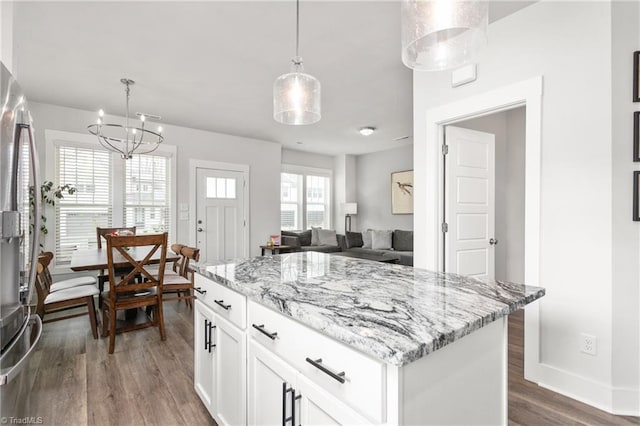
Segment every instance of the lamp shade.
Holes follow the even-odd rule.
[[[344,206],[344,214],[347,215],[357,215],[357,203],[345,203]]]
[[[294,68],[292,72],[281,75],[275,80],[273,88],[273,95],[274,119],[282,124],[295,125],[304,125],[316,123],[321,119],[321,86],[319,81],[314,77],[303,72],[301,60],[297,63],[294,59]]]
[[[455,68],[470,62],[487,43],[488,9],[488,2],[476,0],[402,0],[401,15],[402,61],[406,66],[415,70],[441,70]]]

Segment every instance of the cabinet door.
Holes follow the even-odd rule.
[[[246,336],[240,329],[216,314],[214,318],[215,323],[216,381],[216,396],[213,406],[214,417],[219,424],[226,425],[246,425]]]
[[[248,424],[253,425],[276,425],[280,426],[284,424],[283,419],[292,415],[291,393],[286,391],[295,386],[296,371],[275,355],[266,349],[251,338],[249,342],[248,360],[249,364],[248,397]],[[291,421],[286,424],[291,425]]]
[[[301,396],[300,400],[297,402],[296,413],[300,412],[299,417],[298,425],[306,426],[317,425],[346,425],[371,424],[358,414],[351,408],[340,401],[328,392],[311,381],[301,374],[298,374],[296,381],[296,394]]]
[[[196,299],[194,307],[194,386],[197,393],[211,414],[213,415],[212,404],[215,400],[215,360],[216,354],[213,340],[214,338],[214,313],[206,306]]]

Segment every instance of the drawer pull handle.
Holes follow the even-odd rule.
[[[214,300],[215,303],[221,307],[226,310],[228,310],[231,308],[231,304],[227,305],[224,304],[224,300]]]
[[[341,383],[345,383],[345,372],[336,373],[332,371],[322,364],[322,359],[313,360],[307,356],[306,361],[331,377]]]
[[[264,329],[264,324],[259,325],[253,324],[252,325],[253,329],[254,328],[271,339],[271,340],[275,340],[277,337],[277,332],[270,333]]]
[[[207,291],[206,290],[202,290],[202,288],[200,287],[196,287],[198,288],[194,288],[195,291],[199,293],[205,295]]]

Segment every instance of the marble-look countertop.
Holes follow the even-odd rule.
[[[543,296],[546,292],[543,288],[498,281],[485,282],[455,274],[439,273],[422,269],[314,252],[301,252],[236,260],[223,264],[197,267],[198,273],[246,296],[250,299],[292,318],[318,331],[382,361],[398,366],[410,363],[506,315]]]

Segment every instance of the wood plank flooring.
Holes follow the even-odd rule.
[[[193,388],[193,333],[192,312],[183,304],[165,303],[167,341],[161,342],[156,327],[117,335],[114,355],[107,354],[108,339],[93,340],[86,316],[73,319],[45,324],[42,340],[29,365],[30,379],[34,382],[31,404],[33,415],[41,416],[45,425],[215,425]],[[519,312],[509,318],[509,425],[639,425],[639,418],[614,416],[545,389],[523,379],[523,313]]]

